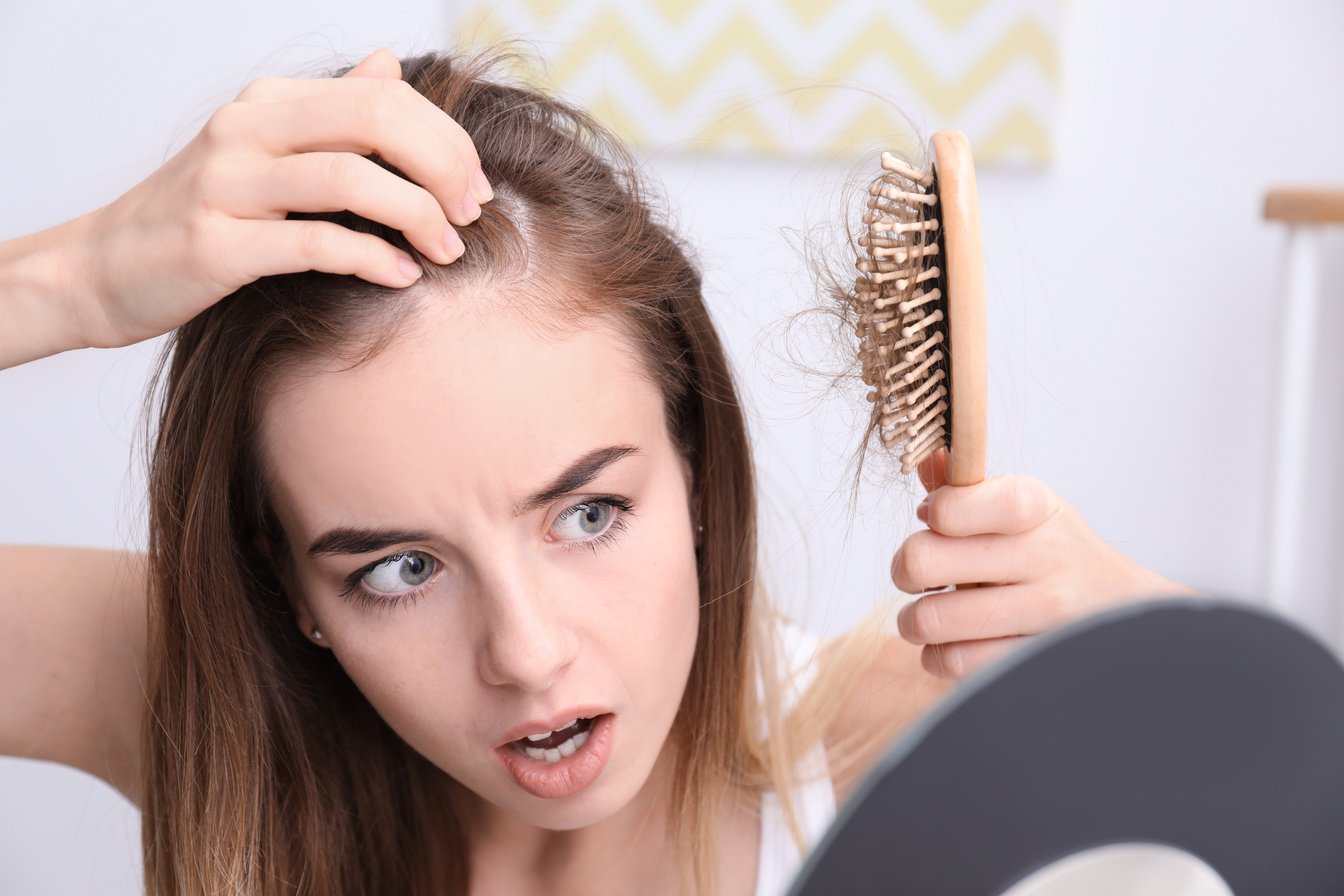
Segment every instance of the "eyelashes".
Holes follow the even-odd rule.
[[[409,608],[425,594],[427,585],[394,594],[377,595],[360,584],[358,578],[353,585],[348,585],[339,595],[360,609],[381,611],[399,607]],[[394,555],[378,562],[400,559],[404,555]],[[354,576],[361,575],[357,572]]]
[[[439,568],[439,561],[423,551],[402,551],[382,557],[360,568],[345,578],[339,596],[362,610],[386,611],[397,607],[410,608],[423,596],[434,582]],[[588,499],[571,506],[556,517],[551,529],[577,515],[593,508],[606,507],[614,516],[600,533],[584,538],[559,539],[556,544],[560,549],[570,551],[585,548],[597,555],[600,548],[612,546],[628,528],[626,518],[635,516],[633,503],[627,499],[612,494]],[[422,585],[403,591],[393,593],[373,591],[364,584],[364,579],[380,566],[391,563],[399,563],[409,557],[419,558],[433,567]]]
[[[363,579],[380,566],[391,563],[397,563],[410,556],[421,557],[437,571],[438,561],[429,555],[418,551],[402,551],[373,561],[346,577],[343,588],[338,595],[362,609],[372,609],[385,610],[397,606],[411,607],[423,595],[429,582],[433,580],[433,571],[427,579],[426,585],[395,593],[377,594],[363,584]]]
[[[633,507],[628,500],[611,496],[584,501],[574,505],[559,515],[551,526],[553,530],[570,520],[585,516],[594,509],[605,508],[611,517],[602,531],[587,538],[579,538],[565,539],[560,542],[562,549],[571,550],[580,547],[588,547],[595,555],[599,547],[614,542],[618,533],[628,530],[625,521],[625,516],[633,516]]]
[[[575,550],[581,548],[589,548],[595,556],[598,552],[599,547],[614,543],[618,537],[616,533],[627,531],[627,527],[622,517],[617,517],[602,534],[590,538],[577,541],[570,541],[563,543],[562,550]]]

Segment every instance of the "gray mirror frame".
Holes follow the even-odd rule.
[[[1041,867],[1079,851],[1113,843],[1156,843],[1192,853],[1218,872],[1238,896],[1337,896],[1344,891],[1344,667],[1326,647],[1292,624],[1250,605],[1213,599],[1170,598],[1113,609],[1038,638],[957,690],[894,745],[809,857],[790,892],[794,896],[818,896],[916,893],[922,896],[996,896]]]

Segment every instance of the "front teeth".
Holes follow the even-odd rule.
[[[551,736],[556,732],[565,730],[573,726],[577,723],[578,719],[576,718],[558,728],[551,731],[535,735],[528,735],[527,740],[534,742],[538,742],[546,739]]]
[[[519,747],[522,751],[531,758],[538,761],[545,761],[552,764],[557,762],[561,759],[573,755],[586,741],[589,735],[589,731],[581,731],[555,748],[545,749],[530,747]]]

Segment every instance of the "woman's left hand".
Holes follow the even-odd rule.
[[[909,536],[892,560],[892,580],[903,591],[921,596],[901,609],[898,618],[899,633],[910,643],[923,647],[922,664],[928,672],[942,678],[960,679],[992,661],[1021,640],[1106,607],[1137,599],[1193,592],[1137,564],[1104,542],[1069,505],[1038,479],[1017,475],[996,476],[977,485],[957,487],[942,484],[944,456],[937,456],[920,471],[930,493],[916,514],[928,527]],[[940,590],[969,583],[981,587]]]

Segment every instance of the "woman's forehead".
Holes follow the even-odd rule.
[[[351,513],[393,490],[400,478],[423,475],[447,486],[494,488],[531,484],[537,476],[591,450],[609,445],[636,445],[646,455],[668,440],[661,398],[627,338],[614,323],[597,317],[567,331],[544,332],[509,314],[484,314],[476,301],[470,309],[437,302],[422,308],[380,352],[355,368],[335,361],[316,361],[291,373],[270,392],[262,408],[261,451],[278,502],[310,503],[317,497],[349,501]]]

